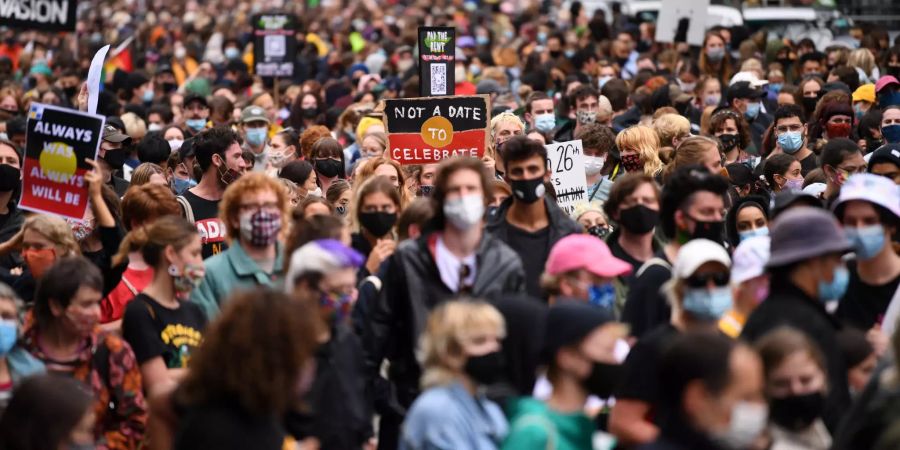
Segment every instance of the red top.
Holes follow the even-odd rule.
[[[122,281],[101,301],[101,323],[107,323],[121,319],[124,313],[126,305],[139,293],[149,285],[153,278],[155,271],[151,268],[140,270],[133,269],[129,266],[122,275]]]

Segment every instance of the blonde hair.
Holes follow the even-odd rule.
[[[653,120],[652,127],[656,132],[660,140],[660,145],[664,147],[672,147],[674,138],[680,137],[690,133],[690,121],[681,115],[675,114],[665,114]]]
[[[56,216],[42,214],[38,214],[27,218],[22,227],[22,231],[30,230],[39,234],[53,243],[58,253],[57,258],[82,255],[79,246],[75,239],[71,228],[66,221]]]
[[[659,157],[660,138],[652,127],[641,125],[636,125],[625,129],[618,134],[615,143],[620,152],[628,150],[636,151],[640,156],[644,166],[644,173],[651,176],[657,175],[662,169],[663,165]]]
[[[463,342],[469,335],[486,330],[496,331],[502,338],[505,334],[505,323],[503,317],[495,307],[483,301],[467,299],[443,302],[430,315],[420,342],[419,356],[423,369],[421,384],[423,389],[448,384],[457,379],[458,370],[450,366],[449,358],[464,357]]]
[[[412,200],[408,189],[406,189],[406,174],[398,162],[384,157],[375,157],[365,161],[365,164],[360,168],[358,174],[353,181],[354,191],[354,198],[356,198],[364,183],[374,177],[376,169],[381,166],[386,164],[391,166],[396,170],[398,179],[400,194],[400,202],[398,206],[398,213],[408,205]]]
[[[706,153],[712,148],[718,152],[720,158],[722,157],[722,153],[716,140],[705,136],[691,136],[680,143],[676,149],[673,161],[665,168],[664,177],[664,181],[680,166],[695,164],[700,164]]]
[[[136,142],[141,140],[146,135],[147,131],[145,121],[135,114],[131,112],[127,112],[120,117],[125,127],[125,133],[129,136]]]
[[[871,51],[865,48],[861,48],[851,51],[848,58],[848,65],[854,67],[861,69],[867,77],[871,77],[873,74],[873,70],[875,67],[875,58]]]
[[[525,127],[524,122],[516,115],[508,111],[506,111],[495,116],[491,119],[490,128],[491,147],[495,147],[495,130],[500,123],[511,123],[518,126],[524,133]]]
[[[152,175],[159,174],[165,178],[165,171],[159,165],[152,163],[142,163],[135,168],[132,174],[130,186],[140,186],[149,183]]]

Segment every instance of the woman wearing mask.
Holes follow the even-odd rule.
[[[355,219],[354,227],[360,230],[352,235],[352,247],[366,257],[367,261],[360,272],[360,280],[369,275],[378,273],[378,268],[393,252],[397,244],[393,231],[398,217],[402,209],[400,194],[391,181],[384,176],[375,176],[362,184],[356,195],[353,218]]]
[[[62,258],[81,255],[81,251],[70,227],[62,218],[50,215],[36,214],[26,219],[20,231],[9,240],[0,245],[0,254],[7,254],[19,248],[24,265],[22,274],[13,281],[12,286],[21,299],[34,299],[34,292],[36,283],[53,263]]]
[[[22,301],[9,286],[0,283],[0,418],[16,388],[22,384],[26,377],[45,372],[44,364],[35,358],[18,344],[20,324],[20,312],[24,307]]]
[[[362,186],[368,180],[376,176],[385,176],[399,192],[401,201],[400,204],[402,208],[409,204],[411,200],[411,194],[409,190],[403,187],[407,185],[407,178],[400,164],[392,159],[379,157],[366,161],[364,166],[360,169],[358,174],[353,181],[356,187]]]
[[[227,250],[205,260],[205,273],[202,284],[190,292],[191,300],[201,306],[209,319],[215,318],[229,295],[236,289],[247,289],[259,286],[271,286],[282,269],[282,245],[279,238],[288,209],[289,202],[287,194],[278,181],[259,172],[246,174],[230,185],[222,198],[219,216],[226,229],[226,234],[232,241]]]
[[[307,92],[299,96],[292,106],[291,113],[287,120],[290,127],[296,130],[301,131],[316,125],[321,125],[324,119],[323,114],[324,111],[321,105],[324,103],[321,99],[311,92]]]
[[[773,330],[760,338],[755,345],[763,361],[765,376],[765,390],[769,403],[769,437],[771,441],[770,450],[786,450],[800,448],[814,450],[823,450],[831,448],[832,439],[822,419],[827,391],[827,381],[825,361],[820,349],[802,333],[792,328],[784,327]]]
[[[617,400],[610,415],[609,429],[623,445],[637,445],[653,441],[659,433],[657,426],[648,418],[648,414],[658,405],[660,397],[658,376],[660,358],[667,343],[678,334],[689,332],[711,332],[717,329],[718,320],[733,306],[729,281],[731,261],[725,249],[717,243],[704,239],[694,239],[680,248],[672,268],[672,278],[662,287],[672,306],[670,322],[659,326],[640,338],[629,353],[624,365],[623,381],[615,396]]]
[[[9,407],[0,421],[0,448],[8,450],[59,449],[94,449],[97,443],[93,431],[96,421],[93,410],[93,401],[90,394],[75,380],[49,375],[35,375],[23,381]]]
[[[665,169],[663,173],[663,178],[666,179],[679,167],[691,165],[701,165],[707,168],[710,173],[721,173],[723,166],[723,158],[719,148],[719,143],[710,138],[702,136],[691,136],[681,142],[676,151],[674,160]]]
[[[812,118],[819,100],[824,94],[823,90],[824,82],[821,78],[814,76],[806,77],[798,84],[798,97],[795,102],[802,107],[804,113],[804,117],[810,119]]]
[[[659,157],[660,140],[656,132],[650,126],[637,125],[625,129],[616,136],[615,143],[620,152],[623,169],[628,173],[639,172],[655,177],[662,173],[663,165]]]
[[[644,174],[627,174],[614,184],[609,200],[602,206],[608,217],[618,225],[606,240],[613,255],[629,263],[632,268],[631,274],[623,280],[626,286],[630,287],[635,278],[634,274],[661,249],[654,237],[654,230],[659,221],[660,195],[659,187],[651,177]]]
[[[270,146],[267,152],[268,156],[267,161],[270,168],[270,172],[280,173],[286,165],[299,158],[300,141],[297,132],[292,129],[284,129],[274,135],[271,139]]]
[[[345,180],[336,180],[329,188],[325,194],[325,199],[330,207],[336,215],[343,217],[346,216],[350,209],[353,198],[353,189],[349,182]]]
[[[755,236],[768,236],[768,202],[766,198],[758,196],[748,196],[742,198],[733,204],[726,215],[726,232],[728,240],[732,248],[736,247],[740,242]]]
[[[721,82],[716,78],[712,76],[703,76],[697,84],[694,94],[695,102],[694,106],[701,111],[708,107],[717,107],[721,102],[722,97]]]
[[[387,134],[380,132],[372,132],[365,136],[360,147],[360,159],[363,160],[373,158],[381,157],[387,147]]]
[[[101,294],[103,283],[101,272],[87,260],[81,257],[62,258],[49,269],[39,283],[35,296],[33,324],[25,330],[23,340],[26,349],[45,364],[48,372],[74,378],[90,389],[94,397],[93,410],[96,420],[94,436],[98,443],[110,449],[134,449],[143,438],[147,417],[140,372],[133,351],[128,343],[114,334],[100,332],[99,327]]]
[[[319,197],[323,196],[323,192],[317,183],[317,177],[313,167],[309,162],[301,160],[296,160],[289,163],[280,170],[279,177],[292,182],[297,186],[298,195],[301,200],[311,195]]]
[[[448,301],[436,308],[430,315],[422,340],[423,368],[422,385],[424,390],[409,409],[403,428],[399,448],[405,450],[440,448],[463,448],[477,450],[497,449],[508,433],[508,424],[499,406],[484,396],[480,388],[491,384],[502,371],[501,341],[505,333],[504,317],[492,306],[480,301]]]
[[[726,48],[726,44],[725,40],[719,33],[710,31],[706,35],[703,42],[699,63],[699,67],[702,74],[708,76],[716,78],[721,83],[728,82],[733,74],[732,59]]]
[[[337,141],[329,137],[325,137],[320,139],[313,145],[310,158],[316,172],[318,182],[323,192],[327,192],[331,184],[335,181],[346,177],[344,172],[345,162],[343,150]]]
[[[773,155],[765,161],[763,173],[768,186],[771,192],[775,194],[785,191],[798,191],[802,190],[804,179],[801,172],[801,164],[793,155],[781,153]]]
[[[809,130],[811,142],[814,142],[813,149],[819,155],[822,149],[829,140],[837,138],[850,138],[853,130],[853,120],[854,114],[852,108],[846,103],[842,102],[838,102],[824,103],[818,116],[814,120]]]
[[[550,251],[541,280],[541,287],[548,297],[548,303],[552,304],[572,300],[588,303],[599,308],[603,308],[612,317],[617,316],[622,303],[617,300],[615,280],[631,273],[631,267],[628,263],[613,256],[605,243],[595,237],[582,234],[574,234],[566,237],[557,242]]]
[[[200,306],[187,301],[192,290],[202,279],[204,273],[200,238],[195,227],[179,216],[167,216],[157,220],[146,229],[140,229],[146,236],[141,253],[146,264],[154,269],[153,281],[126,306],[122,322],[122,335],[131,344],[140,367],[144,385],[149,392],[161,384],[179,381],[184,374],[192,354],[199,347],[207,320]]]
[[[724,109],[712,115],[710,122],[710,132],[721,142],[725,165],[737,162],[747,164],[753,169],[758,162],[758,158],[751,156],[746,150],[751,144],[750,128],[744,117],[731,109]]]
[[[592,235],[600,239],[605,239],[612,230],[608,220],[603,210],[603,204],[599,202],[581,202],[575,205],[575,212],[570,216],[584,228],[584,233]]]

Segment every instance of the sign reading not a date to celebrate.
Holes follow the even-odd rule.
[[[585,200],[586,186],[586,178],[582,140],[574,140],[565,142],[549,144],[545,146],[547,150],[547,165],[551,175],[551,181],[557,194],[557,204],[568,214],[573,213],[577,203]]]
[[[424,164],[437,163],[444,159],[459,156],[482,157],[487,146],[488,132],[490,117],[488,96],[484,95],[474,96],[451,96],[385,100],[384,112],[390,158],[404,164]]]
[[[83,176],[92,168],[84,161],[88,158],[96,160],[105,121],[103,116],[36,103],[32,103],[28,114],[25,156],[22,173],[23,181],[19,207],[27,210],[58,215],[79,220],[83,218],[88,204],[88,186]]]

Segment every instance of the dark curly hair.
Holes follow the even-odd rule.
[[[707,191],[724,197],[729,187],[729,181],[721,175],[710,173],[706,167],[699,165],[688,165],[677,168],[668,179],[663,190],[661,201],[660,214],[664,235],[670,239],[674,239],[676,231],[675,212],[685,208],[692,199],[695,193],[701,191]]]
[[[243,291],[231,297],[219,318],[211,324],[204,336],[204,343],[192,357],[190,371],[176,393],[176,403],[190,407],[201,406],[224,399],[233,399],[242,410],[253,415],[280,416],[286,412],[300,393],[296,391],[301,372],[315,352],[318,332],[321,328],[318,312],[312,310],[311,302],[299,301],[283,293],[268,289],[259,289],[254,291]]]
[[[201,131],[193,140],[193,149],[195,153],[197,162],[204,173],[212,164],[213,155],[218,154],[223,157],[228,148],[234,143],[240,144],[242,141],[239,135],[231,129],[226,127],[217,127]]]

